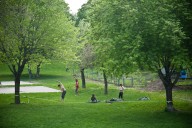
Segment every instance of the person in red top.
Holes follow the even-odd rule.
[[[78,79],[76,79],[76,84],[75,89],[75,93],[78,94],[79,84]]]

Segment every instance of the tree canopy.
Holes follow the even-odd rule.
[[[178,80],[179,76],[180,66],[188,61],[190,53],[186,47],[192,39],[186,41],[189,36],[190,31],[182,28],[186,25],[182,24],[191,21],[191,11],[188,6],[191,4],[186,0],[182,1],[176,0],[166,0],[162,1],[158,0],[153,1],[133,0],[129,1],[123,0],[120,1],[116,0],[112,1],[92,0],[82,7],[84,8],[80,16],[86,19],[91,25],[91,39],[93,43],[96,55],[96,62],[106,71],[110,74],[113,74],[117,76],[120,76],[124,74],[128,74],[138,68],[148,70],[156,71],[159,75],[165,86],[167,93],[167,100],[170,104],[166,107],[170,110],[173,110],[172,103],[172,88]],[[163,74],[161,69],[165,69],[166,74]],[[172,79],[175,74],[177,75],[174,80]],[[182,15],[184,18],[182,19]]]
[[[20,89],[19,90],[20,84],[20,78],[26,63],[36,61],[40,59],[47,58],[56,57],[65,58],[65,59],[74,57],[76,53],[70,52],[74,50],[73,47],[75,45],[76,29],[73,24],[70,20],[70,16],[69,14],[67,5],[61,0],[56,0],[52,1],[46,0],[30,0],[32,1],[24,0],[9,0],[5,1],[1,1],[0,6],[1,10],[0,15],[0,54],[1,58],[0,59],[3,63],[7,64],[10,70],[13,74],[15,78],[15,103],[20,103],[19,93]]]

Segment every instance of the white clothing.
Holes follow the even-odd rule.
[[[119,89],[120,92],[123,92],[124,91],[124,87],[122,86],[120,86]]]

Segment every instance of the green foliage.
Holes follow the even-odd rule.
[[[83,19],[81,21],[80,19],[78,26],[79,30],[78,37],[78,43],[79,49],[77,49],[78,51],[77,50],[77,55],[79,58],[78,66],[81,68],[79,69],[91,67],[93,66],[93,62],[94,58],[93,50],[92,46],[93,47],[89,42],[88,38],[90,31],[90,24]]]
[[[15,103],[20,104],[20,99],[19,94],[20,92],[20,78],[25,66],[28,62],[29,70],[33,64],[40,66],[43,61],[54,58],[58,59],[65,59],[62,61],[72,60],[75,56],[75,47],[74,43],[76,43],[76,30],[73,24],[70,20],[67,6],[64,1],[60,0],[56,0],[52,1],[46,0],[41,1],[37,0],[27,1],[29,0],[16,0],[18,1],[10,0],[6,1],[1,1],[0,4],[1,9],[0,26],[0,59],[3,63],[7,64],[10,70],[13,74],[15,78],[15,95],[19,97],[15,97]]]
[[[26,0],[22,1],[13,1],[5,1],[1,2],[2,9],[1,16],[0,25],[1,43],[0,47],[1,61],[10,65],[14,64],[18,64],[20,62],[39,63],[46,59],[55,58],[65,58],[66,61],[68,57],[69,58],[74,58],[75,55],[74,50],[74,43],[76,43],[75,38],[75,29],[72,22],[68,19],[67,7],[63,1],[59,0],[50,2],[46,1],[30,1],[30,2]]]
[[[127,75],[139,68],[142,70],[150,70],[158,72],[159,75],[166,89],[169,88],[170,97],[166,97],[168,101],[172,101],[172,97],[171,90],[176,83],[179,77],[178,73],[182,64],[186,64],[190,59],[190,55],[186,48],[185,42],[183,48],[183,43],[187,37],[180,18],[181,14],[190,13],[182,8],[188,7],[189,2],[185,1],[164,0],[162,1],[157,0],[155,1],[150,1],[138,0],[128,1],[124,0],[118,1],[119,0],[110,1],[94,0],[96,1],[91,1],[85,5],[80,14],[91,24],[91,38],[94,48],[96,56],[96,62],[97,68],[101,70],[108,75],[113,75],[119,77],[123,75]],[[185,15],[185,21],[191,21],[186,19],[192,15]],[[176,12],[180,10],[183,10],[179,16]],[[161,70],[162,68],[166,70],[164,75]],[[175,79],[172,79],[174,75],[175,73],[176,75]]]
[[[178,13],[171,13],[176,11],[183,10],[179,14],[187,14],[185,20],[185,21],[189,21],[190,14],[188,10],[183,9],[188,6],[187,1],[183,2],[177,1],[118,1],[104,1],[99,0],[95,1],[90,1],[86,4],[82,8],[79,13],[79,19],[83,18],[91,24],[91,41],[95,47],[96,59],[96,65],[101,68],[112,74],[119,76],[135,71],[135,68],[141,68],[142,70],[147,67],[150,67],[150,69],[156,70],[166,65],[163,61],[166,57],[175,67],[173,68],[179,68],[180,64],[186,63],[188,51],[182,45],[184,39],[186,39],[185,31],[182,28],[181,20],[182,19],[178,18]]]
[[[138,17],[143,19],[142,20],[138,25],[142,28],[140,28],[141,35],[143,42],[141,46],[140,47],[141,56],[145,56],[145,60],[150,67],[155,67],[155,70],[156,69],[167,66],[167,62],[171,62],[173,67],[173,65],[178,68],[181,63],[185,61],[186,51],[181,47],[181,43],[185,36],[179,21],[176,17],[174,13],[170,13],[174,10],[172,3],[166,2],[164,4],[156,2],[140,2],[139,5],[138,9],[138,13],[142,13],[142,15]],[[146,9],[144,8],[149,7],[151,8]]]

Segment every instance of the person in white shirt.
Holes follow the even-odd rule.
[[[119,87],[119,99],[123,99],[123,94],[124,88],[122,84],[120,84]]]
[[[60,88],[61,92],[61,100],[65,100],[64,99],[66,93],[66,90],[63,84],[59,81],[57,82],[59,82],[58,87]]]

